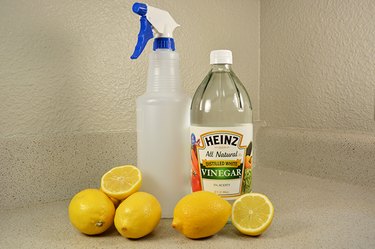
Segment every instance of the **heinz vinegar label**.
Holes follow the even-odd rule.
[[[242,194],[251,192],[252,166],[252,153],[253,127],[252,123],[240,126],[232,127],[211,127],[191,126],[191,148],[192,170],[192,188],[193,192],[201,190],[210,191],[216,193],[225,198],[230,199],[236,198]]]

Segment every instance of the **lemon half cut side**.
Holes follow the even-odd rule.
[[[274,213],[274,208],[271,202],[268,197],[262,194],[256,193],[250,193],[240,196],[234,203],[232,209],[232,223],[240,232],[244,234],[253,236],[257,236],[263,233],[271,224],[273,219]]]
[[[118,200],[123,200],[140,189],[142,182],[142,175],[139,169],[132,165],[126,165],[122,166],[114,167],[103,175],[101,179],[101,190],[109,196]]]

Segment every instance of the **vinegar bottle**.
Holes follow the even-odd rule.
[[[252,108],[249,96],[245,88],[233,71],[232,68],[232,53],[228,50],[216,50],[211,52],[210,59],[211,69],[196,91],[193,98],[191,106],[191,154],[192,166],[191,183],[193,191],[205,190],[214,192],[228,200],[232,200],[243,194],[251,191],[252,171],[253,130],[252,115]]]

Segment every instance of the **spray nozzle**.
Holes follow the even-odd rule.
[[[134,3],[132,8],[133,12],[141,16],[145,16],[147,12],[147,5],[143,3]]]
[[[140,29],[136,46],[132,56],[129,58],[133,59],[137,59],[143,51],[147,43],[150,39],[154,38],[154,32],[156,38],[154,42],[153,50],[164,48],[162,49],[166,49],[175,50],[175,45],[173,37],[173,32],[175,28],[179,26],[174,20],[170,14],[166,11],[152,7],[143,3],[134,3],[132,8],[133,12],[141,16],[140,21]]]

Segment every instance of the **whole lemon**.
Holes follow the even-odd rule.
[[[152,195],[148,193],[144,192],[136,192],[123,201],[118,207],[115,214],[114,223],[116,228],[121,235],[127,238],[131,238],[135,239],[143,237],[152,232],[158,224],[160,220],[162,211],[160,204],[156,198]]]
[[[115,208],[113,203],[106,194],[101,191],[97,189],[85,189],[74,196],[71,201],[68,209],[70,222],[82,233],[90,235],[94,235],[102,233],[108,229],[112,225],[115,212]]]
[[[174,210],[174,216],[172,226],[187,237],[193,239],[202,238],[214,235],[224,227],[231,213],[231,205],[219,196],[211,192],[203,191],[198,191],[185,196],[178,202]]]

